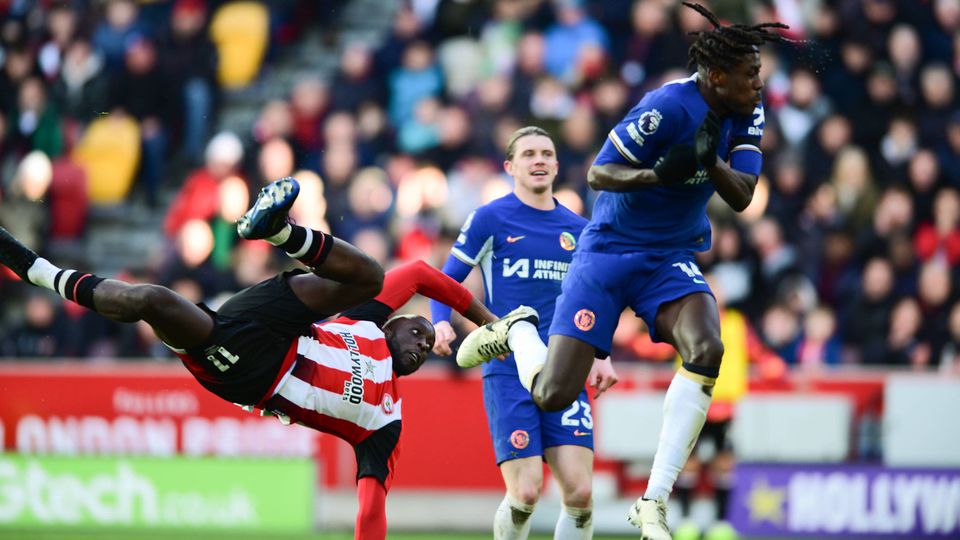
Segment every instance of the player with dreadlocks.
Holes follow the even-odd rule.
[[[647,490],[630,509],[628,517],[647,540],[670,540],[665,503],[704,423],[723,355],[717,302],[694,260],[694,253],[711,247],[711,229],[706,213],[707,203],[715,191],[733,210],[742,211],[751,203],[762,161],[760,142],[764,126],[759,46],[782,39],[770,30],[787,27],[778,23],[754,25],[724,25],[704,6],[683,2],[709,20],[714,29],[697,33],[688,55],[697,72],[688,78],[669,82],[646,95],[610,133],[587,175],[590,186],[599,192],[590,221],[582,233],[555,307],[548,347],[538,337],[536,310],[524,307],[469,334],[458,351],[458,363],[466,368],[513,350],[522,384],[530,390],[537,405],[548,411],[569,407],[583,388],[594,358],[607,356],[621,311],[627,306],[647,322],[653,339],[673,344],[684,362],[666,392],[663,424]]]

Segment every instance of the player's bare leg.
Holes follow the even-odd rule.
[[[543,462],[540,456],[509,460],[500,464],[500,469],[506,488],[506,495],[495,513],[494,522],[494,540],[524,540],[529,536],[530,526],[530,518],[540,497],[543,481]]]
[[[532,381],[531,393],[535,402],[542,410],[550,412],[563,410],[576,400],[585,385],[596,355],[595,347],[583,341],[569,336],[559,335],[551,335],[549,341],[547,356],[541,372]]]
[[[198,346],[204,342],[213,330],[213,320],[211,316],[193,303],[166,287],[150,284],[129,284],[118,280],[106,279],[93,292],[93,310],[110,319],[119,322],[134,322],[142,320],[150,325],[159,339],[171,347],[178,349],[186,349]]]
[[[655,321],[657,334],[677,349],[683,361],[683,365],[674,377],[665,397],[663,426],[646,493],[632,507],[629,514],[630,521],[641,528],[644,537],[653,540],[670,540],[670,535],[666,523],[666,501],[678,476],[689,456],[690,451],[704,424],[723,354],[723,345],[720,339],[720,323],[716,302],[710,294],[695,293],[661,306]]]
[[[161,340],[176,348],[189,348],[200,344],[208,337],[213,328],[212,318],[200,308],[167,288],[158,285],[130,284],[121,281],[101,278],[91,274],[57,267],[24,246],[0,226],[0,262],[10,268],[25,282],[55,291],[64,298],[89,308],[114,321],[127,323],[143,320],[150,325]]]
[[[562,445],[545,449],[545,458],[560,488],[562,500],[562,506],[554,536],[555,540],[587,540],[593,537],[592,504],[592,478],[594,454],[589,448],[573,445]]]
[[[238,234],[245,239],[262,239],[280,248],[309,268],[312,273],[294,276],[289,281],[292,290],[308,307],[320,314],[332,314],[357,305],[374,297],[381,291],[383,280],[383,270],[376,261],[352,245],[320,231],[308,229],[289,222],[288,213],[299,193],[299,185],[293,177],[286,177],[273,182],[262,189],[255,203],[237,223]]]
[[[374,298],[382,290],[384,273],[382,267],[372,258],[351,244],[331,236],[333,243],[329,256],[323,264],[311,267],[312,274],[303,274],[292,277],[289,282],[294,293],[309,307],[316,312],[330,314],[342,311]]]

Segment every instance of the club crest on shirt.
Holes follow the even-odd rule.
[[[576,327],[580,330],[585,332],[590,330],[594,327],[596,320],[595,313],[587,309],[581,309],[575,314],[573,319]]]
[[[560,246],[567,251],[573,251],[576,247],[576,239],[572,233],[568,232],[564,232],[560,234],[559,240]]]
[[[527,447],[529,443],[529,437],[528,433],[524,430],[518,429],[513,432],[510,437],[510,441],[513,446],[518,449],[523,449]]]
[[[383,397],[381,404],[381,408],[385,414],[392,414],[394,407],[394,401],[392,397],[389,393],[385,393]]]
[[[637,126],[643,135],[651,135],[657,130],[662,119],[662,115],[659,110],[653,109],[649,111],[646,111],[640,115],[637,121]]]

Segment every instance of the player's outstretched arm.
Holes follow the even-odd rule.
[[[460,283],[420,259],[394,268],[386,273],[383,289],[375,299],[395,311],[403,305],[415,294],[420,294],[449,306],[476,324],[481,325],[498,319],[464,287]]]
[[[434,324],[435,334],[434,353],[440,356],[450,356],[453,352],[451,345],[456,338],[456,332],[450,322],[452,308],[442,302],[431,299],[430,304],[431,320]],[[461,284],[475,267],[462,261],[451,252],[441,271]]]
[[[466,310],[460,312],[463,316],[475,324],[479,326],[492,322],[498,319],[485,305],[476,298],[471,296],[471,300]]]

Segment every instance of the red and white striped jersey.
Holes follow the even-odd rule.
[[[382,327],[388,317],[418,293],[447,304],[464,315],[474,299],[469,291],[453,279],[422,261],[413,261],[386,271],[382,289],[376,298],[348,310],[340,317],[331,321],[313,324],[313,336],[299,338],[292,348],[279,372],[284,374],[256,407],[278,415],[282,421],[300,423],[308,427],[340,437],[355,446],[377,430],[401,419],[401,399],[391,356]]]
[[[375,322],[341,317],[334,320],[313,325],[313,336],[299,338],[296,361],[288,374],[283,377],[274,395],[265,402],[264,409],[288,416],[291,420],[317,430],[335,435],[355,445],[380,428],[401,418],[401,401],[392,359],[384,334]]]

